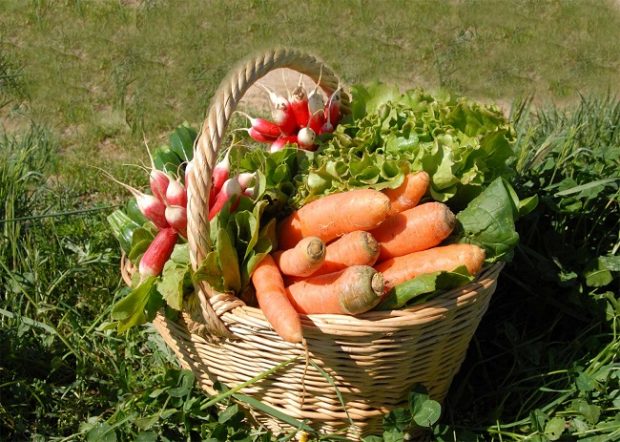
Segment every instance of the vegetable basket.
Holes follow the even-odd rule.
[[[186,307],[176,321],[158,313],[153,325],[177,356],[182,366],[193,371],[202,388],[213,395],[220,384],[233,388],[282,363],[289,362],[268,376],[241,389],[237,398],[257,400],[321,433],[335,433],[355,441],[365,435],[381,433],[383,415],[395,408],[406,406],[409,392],[415,384],[424,385],[432,399],[442,402],[463,360],[471,338],[488,306],[503,264],[497,263],[484,270],[473,283],[443,293],[414,307],[390,311],[372,311],[356,316],[328,314],[302,316],[304,344],[293,344],[283,341],[273,330],[260,309],[247,306],[238,298],[226,293],[220,293],[204,281],[195,287],[198,303]],[[221,84],[215,95],[200,134],[194,146],[194,168],[188,180],[188,238],[191,263],[195,270],[210,250],[208,211],[208,202],[212,171],[232,114],[248,89],[261,78],[275,69],[289,68],[311,77],[329,95],[341,85],[340,81],[331,69],[313,56],[295,50],[276,49],[252,58],[235,68]],[[291,421],[252,409],[251,414],[257,421],[276,433],[293,430]],[[126,259],[121,272],[128,283],[134,270]],[[347,111],[348,97],[344,93],[342,110]]]

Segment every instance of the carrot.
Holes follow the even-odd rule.
[[[383,276],[370,266],[351,266],[341,271],[309,278],[294,283],[287,287],[287,291],[292,304],[298,312],[306,314],[344,314],[353,315],[365,312],[375,307],[380,301],[384,288]]]
[[[311,236],[317,236],[326,243],[346,233],[358,230],[369,230],[375,228],[384,221],[390,210],[389,198],[380,192],[372,189],[358,189],[325,196],[304,206],[282,221],[279,226],[279,243],[281,249],[287,249],[292,247],[304,237]]]
[[[280,337],[285,341],[293,343],[301,342],[302,336],[301,320],[288,298],[281,274],[271,255],[266,255],[264,259],[257,265],[251,277],[255,290],[256,299],[260,308],[268,321]]]
[[[410,173],[406,175],[402,184],[397,189],[384,189],[383,193],[389,197],[393,214],[398,213],[416,206],[427,191],[430,183],[430,177],[428,173],[424,171],[416,173]]]
[[[300,241],[295,247],[284,251],[280,251],[273,254],[274,259],[281,272],[285,275],[296,276],[308,276],[314,273],[324,262],[326,251],[325,244],[317,237],[306,237]]]
[[[429,202],[389,217],[377,228],[370,231],[379,243],[380,253],[378,261],[381,262],[387,259],[434,247],[450,235],[456,223],[456,217],[445,204],[437,202]]]
[[[379,246],[376,240],[370,233],[363,231],[355,231],[346,234],[329,244],[326,248],[326,253],[324,262],[317,271],[313,273],[313,276],[335,272],[354,265],[367,265],[372,266],[376,262],[379,255]]]
[[[484,250],[475,245],[467,244],[452,244],[445,246],[437,247],[422,251],[411,253],[407,255],[390,259],[375,266],[376,270],[383,273],[385,280],[385,288],[387,292],[395,286],[422,274],[440,271],[451,271],[460,266],[465,266],[471,275],[475,275],[481,270],[485,257]]]

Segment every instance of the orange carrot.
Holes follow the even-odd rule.
[[[432,248],[427,250],[411,253],[407,255],[390,259],[375,266],[376,270],[383,273],[385,280],[385,288],[387,292],[395,286],[422,274],[440,271],[451,271],[460,266],[465,266],[471,275],[475,275],[481,270],[485,256],[484,250],[475,245],[467,244],[452,244],[445,246]]]
[[[257,301],[266,318],[271,325],[281,338],[285,341],[293,343],[301,342],[302,338],[302,330],[300,317],[293,307],[287,296],[281,274],[272,257],[268,254],[258,265],[255,269],[251,278],[254,285]]]
[[[321,239],[313,236],[301,239],[295,247],[284,251],[274,252],[273,257],[280,270],[284,275],[297,276],[308,276],[314,273],[323,264],[326,254],[326,249],[325,245]]]
[[[379,241],[380,251],[379,262],[395,257],[430,248],[436,246],[449,236],[457,222],[454,215],[446,205],[438,202],[429,202],[389,217],[377,228],[371,231],[372,235]]]
[[[315,276],[335,272],[354,265],[374,265],[379,255],[379,246],[376,240],[370,233],[363,231],[354,231],[346,234],[329,244],[326,248],[326,255],[323,263],[318,270],[311,275]]]
[[[389,198],[381,192],[370,189],[358,189],[326,196],[307,204],[282,221],[279,226],[279,243],[281,249],[287,249],[295,246],[304,236],[318,236],[326,243],[344,234],[357,230],[369,230],[378,226],[388,215],[390,208]]]
[[[428,189],[430,181],[430,177],[427,172],[423,171],[416,173],[410,173],[405,176],[404,181],[397,189],[384,189],[383,193],[389,197],[392,209],[391,214],[398,213],[412,208],[417,205]]]
[[[380,301],[384,288],[383,276],[370,266],[352,266],[341,271],[309,278],[292,284],[287,287],[289,298],[298,312],[308,314],[344,314],[353,315],[365,312],[375,307]]]

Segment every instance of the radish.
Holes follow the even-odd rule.
[[[316,136],[316,132],[312,128],[308,127],[303,127],[305,128],[300,129],[297,136],[299,145],[303,148],[307,149],[313,147]]]
[[[291,135],[297,132],[299,126],[297,122],[296,117],[290,104],[282,108],[277,108],[272,111],[272,116],[274,121],[280,129],[283,134],[287,135]]]
[[[289,103],[287,99],[277,94],[262,84],[260,83],[255,83],[260,87],[267,93],[274,109],[280,109],[288,107]]]
[[[279,127],[274,123],[270,121],[266,120],[262,118],[254,118],[247,114],[238,110],[237,112],[244,116],[249,120],[253,130],[267,137],[272,138],[276,138],[281,135],[281,131]]]
[[[270,147],[270,152],[272,153],[284,149],[287,144],[298,144],[298,140],[297,135],[291,135],[285,136],[281,136],[272,143]]]
[[[295,115],[288,100],[272,91],[265,86],[258,83],[258,85],[264,89],[268,94],[273,106],[272,115],[273,120],[284,134],[289,135],[296,133],[299,127],[296,120]]]
[[[315,113],[311,116],[309,121],[307,126],[313,130],[315,134],[320,133],[325,123],[325,118],[323,110],[321,108],[321,110]]]
[[[151,165],[151,170],[149,174],[149,181],[150,187],[152,194],[158,198],[163,202],[165,198],[166,191],[169,183],[169,179],[168,175],[164,172],[156,168],[154,162],[153,158],[147,143],[145,136],[144,141],[147,152]]]
[[[322,67],[319,74],[319,77],[314,89],[310,93],[307,100],[308,102],[308,106],[309,114],[313,117],[319,110],[323,112],[324,105],[325,105],[323,97],[319,90],[319,87],[321,83],[322,73]]]
[[[243,172],[238,175],[237,179],[241,188],[242,192],[243,191],[249,187],[251,183],[255,180],[257,176],[256,172]]]
[[[172,179],[169,183],[168,187],[165,195],[167,204],[175,206],[187,207],[187,195],[186,190],[182,183],[177,179]]]
[[[300,76],[299,82],[297,87],[293,91],[291,97],[289,97],[289,100],[292,112],[294,113],[297,124],[299,127],[303,127],[307,125],[310,115],[308,107],[308,99],[306,91],[302,84],[302,76]]]
[[[230,150],[227,151],[224,157],[221,161],[217,163],[213,169],[212,176],[212,184],[209,197],[209,206],[211,207],[215,200],[218,193],[222,187],[224,183],[229,177],[230,169],[229,154]]]
[[[320,93],[316,87],[308,96],[308,109],[310,114],[313,115],[320,111],[322,114],[325,104],[324,99],[321,93]]]
[[[208,216],[209,221],[216,216],[225,204],[232,198],[236,198],[236,200],[232,201],[231,212],[234,210],[233,207],[237,202],[239,196],[242,192],[241,187],[236,177],[234,177],[226,180],[221,189],[217,195],[213,204],[210,208]]]
[[[103,172],[106,176],[114,182],[126,188],[136,199],[138,208],[142,214],[156,225],[160,230],[169,226],[165,218],[165,203],[158,198],[152,195],[146,194],[131,186],[118,180],[106,171],[96,167],[98,169]]]
[[[171,255],[177,240],[177,234],[173,228],[165,228],[159,231],[141,258],[139,265],[139,272],[142,279],[153,276],[157,276],[161,273],[166,262]]]
[[[247,131],[250,137],[256,141],[266,143],[270,143],[274,141],[277,137],[268,136],[264,134],[252,127],[253,128],[247,129],[242,129],[246,131]]]
[[[341,88],[339,88],[333,92],[325,108],[325,116],[328,122],[333,126],[339,122],[341,114],[340,113],[340,108],[342,100],[341,93]]]
[[[157,169],[153,168],[149,175],[150,188],[154,196],[155,196],[163,202],[170,182],[170,179],[166,173]]]
[[[256,189],[252,186],[245,189],[243,192],[244,195],[250,198],[254,198]]]
[[[187,211],[185,207],[176,205],[171,205],[166,207],[165,212],[165,217],[169,224],[174,230],[185,238],[187,238]]]

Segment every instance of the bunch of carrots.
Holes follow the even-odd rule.
[[[301,314],[340,314],[355,315],[373,309],[393,287],[422,274],[440,271],[450,271],[464,265],[472,276],[481,270],[485,257],[484,250],[474,245],[466,244],[439,245],[450,235],[456,224],[456,217],[445,204],[437,202],[419,203],[428,190],[430,179],[426,172],[407,174],[403,183],[399,188],[380,191],[369,189],[352,190],[323,197],[304,206],[283,220],[278,227],[279,250],[264,258],[251,276],[259,306],[274,329],[287,342],[302,342]]]

